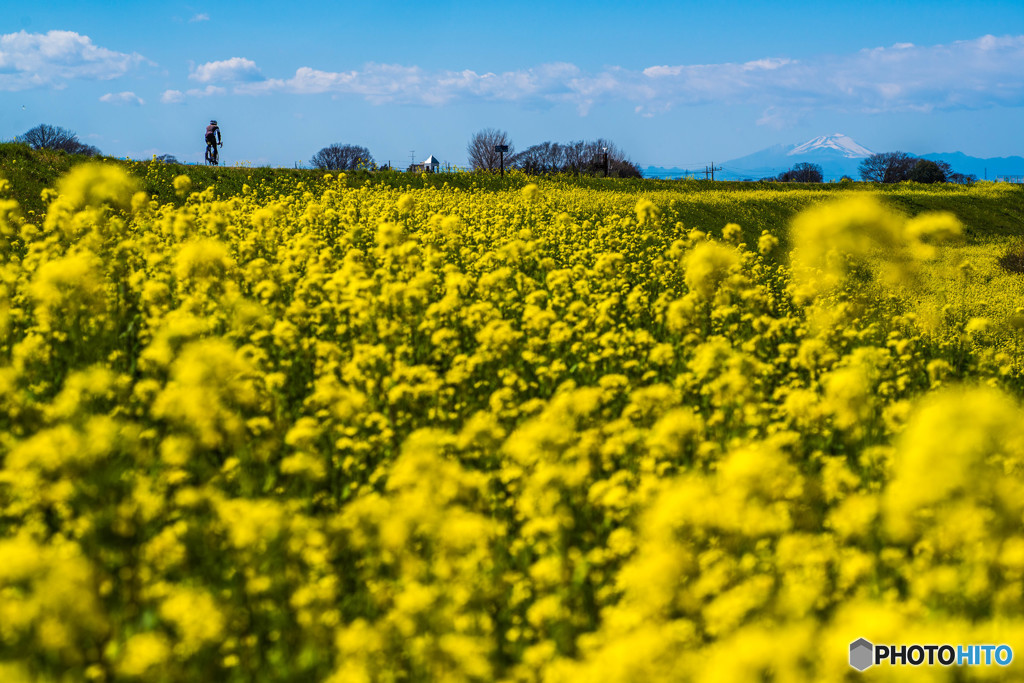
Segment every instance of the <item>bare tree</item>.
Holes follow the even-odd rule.
[[[66,151],[72,154],[78,154],[91,157],[101,155],[101,151],[97,147],[76,141],[73,145],[70,145]]]
[[[630,161],[624,152],[609,140],[602,138],[590,141],[580,140],[571,142],[563,146],[564,156],[563,172],[579,175],[607,175],[613,177],[642,177],[639,167]]]
[[[547,141],[530,147],[515,155],[515,166],[528,174],[535,175],[557,173],[561,171],[565,164],[565,156],[563,146],[559,144]]]
[[[27,143],[34,149],[42,149],[61,150],[73,154],[82,154],[88,156],[95,156],[100,154],[100,150],[93,146],[82,143],[74,132],[64,128],[47,124],[40,124],[19,137],[19,141]]]
[[[599,170],[603,170],[603,162],[604,158],[602,147],[608,145],[602,140],[592,141],[578,140],[564,144],[565,156],[565,162],[564,171],[577,175],[584,174],[593,174]]]
[[[897,151],[875,154],[866,158],[860,165],[858,169],[863,180],[871,182],[890,183],[896,183],[908,179],[911,171],[919,159],[907,153]]]
[[[784,182],[794,182],[817,183],[823,182],[823,174],[821,166],[816,164],[803,162],[795,164],[791,169],[784,172],[778,176],[777,180]]]
[[[467,146],[467,153],[469,164],[472,170],[481,170],[494,171],[499,169],[502,156],[494,147],[501,145],[509,147],[503,155],[507,166],[512,166],[515,159],[515,149],[507,132],[489,128],[485,128],[472,136]]]
[[[310,159],[310,163],[315,168],[325,170],[354,170],[360,168],[369,168],[374,166],[374,159],[367,148],[356,145],[336,143],[322,149]]]
[[[607,155],[608,165],[608,175],[610,175],[612,163],[619,160],[622,154],[613,143],[603,138],[584,142],[582,149],[583,153],[583,172],[589,175],[605,175],[605,160]]]
[[[595,140],[578,140],[563,144],[548,141],[529,147],[515,156],[515,166],[529,174],[569,173],[576,175],[607,175],[611,177],[643,177],[639,167],[627,158],[625,153],[612,142],[602,137]]]
[[[587,166],[585,172],[594,175],[605,175],[612,177],[629,178],[627,177],[641,178],[642,174],[638,166],[629,159],[625,152],[611,141],[602,137],[584,144],[584,154],[590,158],[590,162]]]
[[[31,129],[21,136],[20,140],[28,144],[34,149],[61,149],[78,140],[76,134],[71,131],[61,127],[41,124]]]
[[[637,164],[626,158],[620,158],[616,159],[609,159],[609,165],[608,176],[622,178],[642,178],[643,176],[641,169]]]
[[[578,140],[567,143],[563,145],[564,157],[564,162],[563,171],[569,173],[576,175],[584,173],[592,160],[586,148],[587,144],[584,140]]]

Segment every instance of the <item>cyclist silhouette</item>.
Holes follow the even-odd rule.
[[[205,137],[206,145],[206,160],[208,164],[214,165],[218,165],[219,161],[219,157],[217,145],[223,146],[221,132],[216,120],[211,120],[206,129]]]

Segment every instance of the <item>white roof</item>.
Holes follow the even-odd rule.
[[[421,164],[426,165],[439,165],[440,163],[432,154]]]

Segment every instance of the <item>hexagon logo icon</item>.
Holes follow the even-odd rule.
[[[859,638],[850,644],[850,649],[849,662],[851,666],[859,671],[863,671],[873,665],[873,644],[863,638]]]

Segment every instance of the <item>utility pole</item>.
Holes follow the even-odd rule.
[[[716,170],[720,171],[723,169],[720,167],[715,167],[714,162],[712,162],[711,166],[705,166],[705,179],[707,180],[710,174],[710,180],[714,182],[714,173]]]
[[[411,149],[410,154],[410,167],[414,166],[415,164],[415,151]]]

